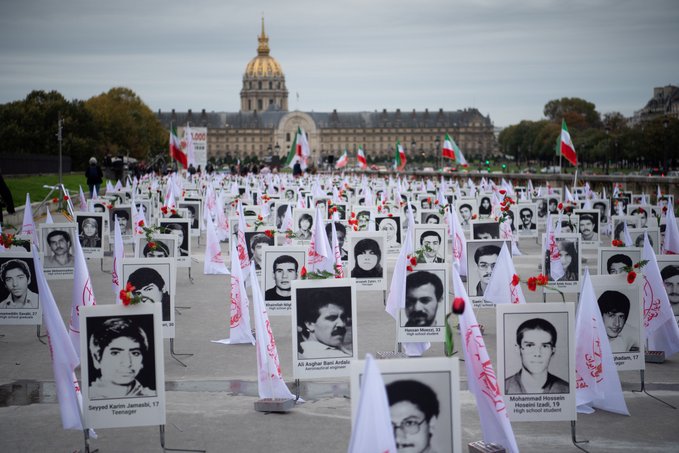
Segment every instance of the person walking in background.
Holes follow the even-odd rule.
[[[89,161],[89,165],[85,173],[87,179],[87,183],[89,187],[90,197],[92,199],[95,187],[98,195],[100,192],[100,187],[103,181],[103,173],[97,162],[96,157],[91,157]]]

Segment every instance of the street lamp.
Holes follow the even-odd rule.
[[[435,149],[436,153],[435,156],[438,156],[439,166],[439,170],[442,170],[443,166],[443,159],[441,154],[440,153],[440,137],[436,135],[435,144]]]

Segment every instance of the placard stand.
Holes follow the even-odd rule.
[[[588,450],[585,449],[578,445],[578,444],[585,443],[589,443],[589,440],[579,440],[581,441],[576,440],[576,422],[575,420],[571,420],[571,439],[574,446],[582,451],[589,453]]]
[[[180,449],[170,448],[165,446],[165,425],[159,425],[160,433],[159,431],[160,439],[160,444],[163,451],[172,451],[195,452],[200,452],[204,453],[208,450],[196,449],[188,449],[184,448]]]
[[[191,353],[176,353],[174,350],[174,338],[170,338],[170,351],[171,357],[177,361],[180,364],[185,367],[187,367],[187,365],[180,360],[179,361],[178,356],[192,356],[195,354]]]
[[[92,451],[90,450],[89,437],[89,432],[90,430],[86,428],[87,429],[83,429],[84,441],[84,450],[78,450],[79,453],[81,452],[88,453],[95,453],[99,451],[100,450],[96,449]]]
[[[107,273],[111,274],[112,271],[108,271],[104,269],[103,261],[104,261],[102,257],[100,260],[100,267],[101,271]]]
[[[660,398],[650,394],[645,388],[645,370],[640,370],[640,374],[641,386],[640,390],[633,390],[633,393],[639,393],[643,392],[644,393],[650,397],[670,407],[671,408],[676,410],[678,408],[671,404],[661,399]]]
[[[191,267],[188,267],[188,277],[191,284],[194,284],[194,280],[191,273]]]
[[[40,334],[41,326],[39,323],[37,326],[37,338],[41,343],[46,345],[46,342],[41,339],[47,336],[47,334],[43,335]]]

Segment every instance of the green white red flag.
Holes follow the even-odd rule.
[[[364,151],[362,147],[359,146],[359,148],[357,154],[357,160],[361,169],[367,169],[368,166],[366,156]]]
[[[395,154],[394,169],[398,171],[403,171],[406,165],[407,159],[404,148],[400,143],[400,140],[398,140],[396,146]]]
[[[169,150],[171,158],[175,160],[181,164],[184,168],[188,168],[188,159],[186,154],[182,150],[181,144],[177,134],[176,126],[172,125],[170,132],[169,146]]]
[[[345,167],[347,164],[349,159],[347,150],[345,149],[343,154],[342,155],[337,161],[334,168],[339,169]]]
[[[562,156],[568,160],[572,165],[577,166],[577,157],[575,149],[566,125],[565,118],[562,122],[562,128],[560,136],[560,143],[559,150]]]
[[[291,168],[294,168],[295,163],[299,162],[302,170],[306,170],[307,166],[307,159],[310,155],[310,148],[304,132],[299,126],[292,144],[285,164]]]
[[[446,133],[442,149],[442,157],[451,159],[457,161],[459,165],[467,168],[468,164],[461,151],[461,150],[452,137]]]

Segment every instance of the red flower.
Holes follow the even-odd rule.
[[[417,265],[417,261],[416,257],[412,256],[414,257],[410,257],[410,263],[412,266],[416,266]]]
[[[300,277],[302,278],[306,277],[307,273],[306,267],[304,266],[302,266],[300,273]]]
[[[612,241],[612,245],[615,247],[621,247],[623,246],[623,242],[621,240],[615,239]]]
[[[476,220],[478,217],[478,215],[476,214],[472,214],[471,218],[472,220]]]
[[[52,200],[53,203],[58,203],[59,199],[56,197],[55,196]]]
[[[439,200],[437,198],[434,202],[434,205],[438,205],[439,204]]]
[[[272,238],[274,237],[274,233],[273,230],[265,230],[264,233],[267,237]]]
[[[454,313],[459,315],[463,313],[465,309],[465,302],[464,298],[460,297],[456,297],[453,301],[452,308],[453,313]]]
[[[635,280],[637,276],[637,275],[635,271],[629,271],[627,275],[627,282],[630,284],[632,284]]]
[[[67,195],[64,196],[64,201],[68,201],[69,200],[69,196]]]
[[[393,214],[391,213],[386,214],[389,216],[387,217],[393,217]]]
[[[153,250],[155,250],[157,248],[157,244],[156,243],[151,241],[151,242],[148,243],[148,246]]]
[[[563,203],[560,202],[557,207],[560,211],[561,210],[563,209]]]
[[[543,286],[547,284],[548,280],[547,276],[541,273],[536,277],[536,281],[537,285]]]
[[[536,291],[537,284],[536,282],[536,278],[534,277],[529,277],[527,281],[527,285],[529,290],[532,291]]]
[[[641,266],[640,265],[638,262],[634,264],[633,267],[637,269]]]
[[[168,213],[168,209],[167,206],[162,206],[161,208],[161,212],[164,214],[167,214]]]
[[[125,288],[126,291],[131,292],[135,291],[136,288],[129,282],[128,282]]]
[[[382,210],[382,205],[378,205],[377,210],[379,212],[383,211]]]
[[[113,205],[111,204],[107,204],[106,206],[108,210],[112,209]]]
[[[413,271],[413,267],[409,265],[406,268],[408,272],[412,272]]]
[[[352,219],[356,217],[356,213],[355,212],[351,212],[350,216]]]
[[[138,226],[140,227],[144,227],[145,225],[143,220],[141,220],[138,222]]]
[[[258,215],[257,218],[257,220],[261,222],[263,219],[264,218],[260,215]]]
[[[506,190],[505,189],[501,189],[500,188],[499,193],[502,195],[506,194]]]
[[[516,274],[514,274],[512,278],[512,283],[511,281],[512,286],[517,286],[519,284],[520,280],[519,276]]]

